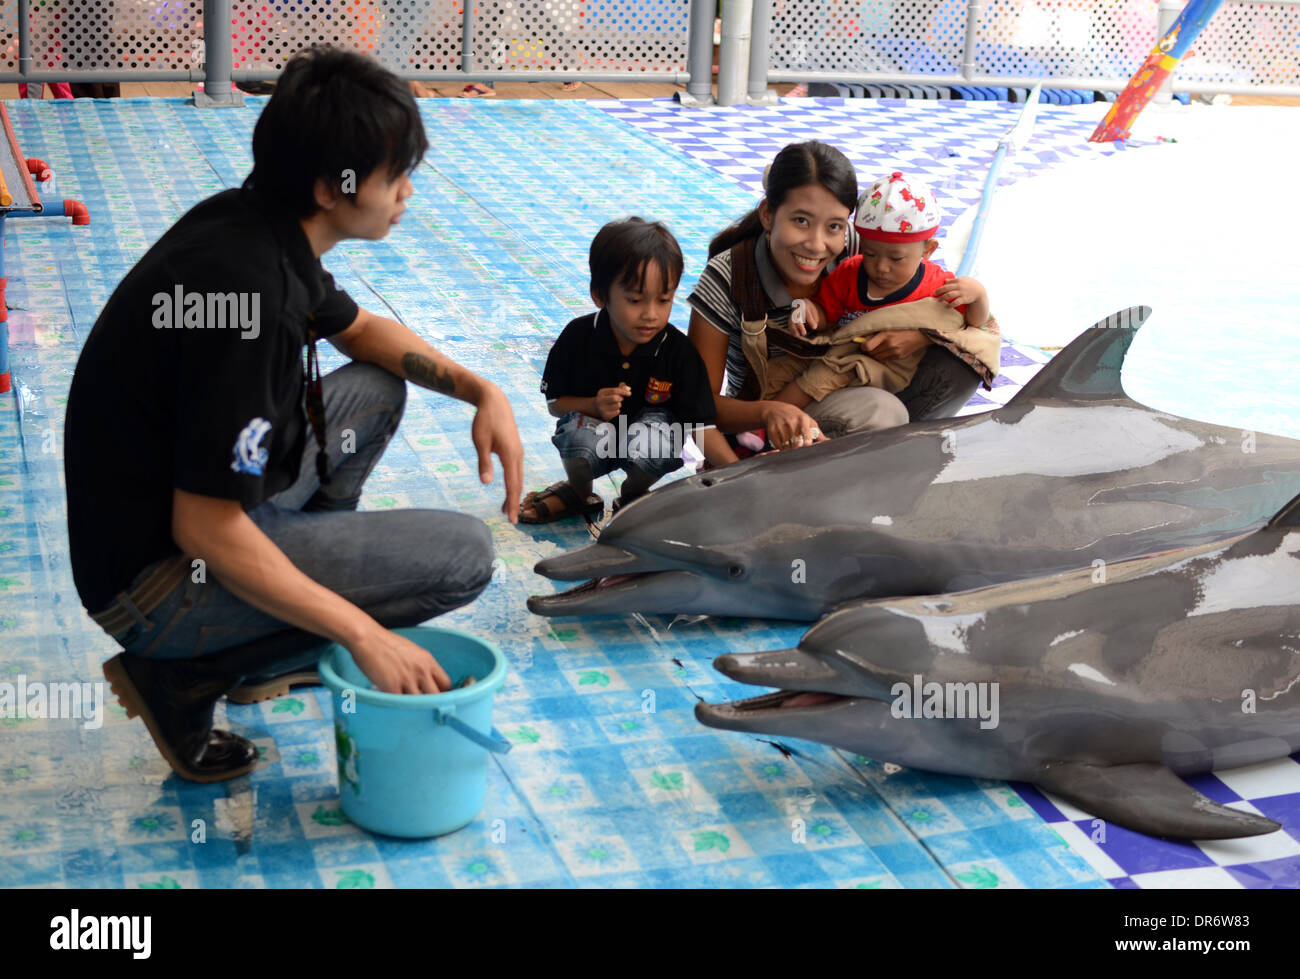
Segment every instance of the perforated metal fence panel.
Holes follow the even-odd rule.
[[[571,71],[685,72],[689,0],[649,0],[632,4],[613,0],[483,0],[472,7],[474,64],[481,69],[528,72]],[[371,53],[387,66],[399,70],[442,72],[460,70],[462,54],[463,6],[456,0],[372,0],[365,2],[274,3],[263,0],[236,0],[234,7],[234,68],[278,70],[296,50],[318,43],[340,44]]]
[[[480,0],[472,6],[474,67],[535,77],[545,72],[685,73],[690,0]],[[968,0],[772,0],[771,70],[894,75],[901,79],[962,74]],[[233,0],[230,37],[234,68],[276,71],[299,49],[318,43],[338,44],[371,53],[390,68],[435,73],[461,69],[463,0]],[[974,75],[1017,79],[1092,78],[1123,85],[1157,40],[1157,0],[988,0],[981,5],[972,54]],[[193,70],[203,66],[203,0],[31,0],[31,67],[42,70]],[[1300,86],[1300,5],[1228,3],[1214,17],[1174,76],[1178,85]],[[0,0],[0,72],[18,69],[17,0]]]
[[[1157,0],[995,0],[987,6],[978,23],[975,63],[978,74],[1032,78],[1099,78],[1127,80],[1155,45],[1158,21]]]
[[[16,4],[7,1],[0,6],[0,71],[9,71],[16,70],[18,66],[18,24]]]
[[[37,69],[95,70],[99,69],[133,69],[184,70],[197,69],[202,62],[203,0],[31,0],[30,13],[31,66]],[[0,27],[4,42],[3,70],[18,70],[18,20],[16,0],[3,0]]]
[[[966,0],[898,0],[894,2],[860,2],[856,0],[773,0],[770,63],[772,69],[802,69],[814,71],[873,72],[912,74],[959,74],[966,28]]]
[[[614,0],[565,0],[561,2],[496,1],[477,6],[474,38],[478,64],[496,69],[638,71],[672,72],[686,70],[689,0],[651,0],[631,3]]]
[[[1300,6],[1241,3],[1224,4],[1194,44],[1192,57],[1185,58],[1175,76],[1178,81],[1192,80],[1210,83],[1261,85],[1300,85]]]
[[[773,0],[771,70],[895,75],[901,80],[962,73],[968,0]],[[1121,89],[1156,43],[1158,26],[1157,0],[988,0],[980,5],[974,38],[972,75],[1027,81],[1043,78],[1108,80]],[[1228,3],[1215,15],[1175,74],[1176,84],[1300,86],[1300,5]]]

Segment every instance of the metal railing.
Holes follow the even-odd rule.
[[[693,106],[713,104],[712,46],[714,13],[721,12],[717,103],[771,103],[770,82],[802,82],[1027,88],[1040,78],[1053,88],[1120,91],[1157,40],[1159,0],[276,0],[63,0],[33,9],[33,0],[4,0],[0,10],[0,82],[72,82],[179,81],[204,84],[203,104],[228,105],[242,101],[234,82],[273,80],[292,53],[315,42],[337,43],[371,53],[403,79],[419,81],[659,81],[686,85],[680,101]],[[1232,0],[1210,23],[1174,76],[1175,90],[1214,93],[1300,96],[1300,0]]]
[[[765,82],[907,83],[933,86],[1028,87],[1041,78],[1050,88],[1121,91],[1159,38],[1157,0],[886,0],[777,0],[753,4],[752,38],[767,37],[773,49]],[[1195,55],[1182,63],[1173,77],[1173,89],[1184,92],[1300,96],[1300,0],[1253,0],[1227,3],[1194,44]],[[751,80],[749,97],[762,89]]]
[[[316,43],[332,43],[370,53],[402,79],[416,81],[659,81],[711,89],[713,3],[703,0],[646,0],[633,4],[599,0],[279,0],[171,0],[67,0],[38,10],[47,36],[33,37],[33,0],[6,0],[0,8],[0,83],[181,81],[204,84],[198,100],[209,105],[238,104],[242,99],[233,82],[273,81],[293,52]],[[71,29],[74,11],[82,18],[75,41]],[[99,33],[85,27],[91,17],[98,20]]]

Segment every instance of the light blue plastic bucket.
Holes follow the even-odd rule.
[[[377,692],[344,647],[332,644],[318,661],[321,681],[332,690],[341,806],[348,819],[370,831],[397,837],[424,838],[449,833],[470,823],[484,805],[490,752],[507,752],[511,745],[492,728],[493,695],[506,678],[506,660],[495,644],[457,629],[414,627],[393,630],[432,653],[452,680],[453,690],[438,694],[401,695]],[[470,674],[476,678],[475,684],[459,690],[455,687]]]

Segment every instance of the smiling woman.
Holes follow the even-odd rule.
[[[850,162],[840,151],[822,142],[811,141],[785,146],[764,173],[765,196],[756,209],[715,237],[710,246],[710,259],[689,299],[693,311],[689,334],[706,365],[717,408],[719,430],[735,433],[764,428],[769,442],[778,450],[796,448],[852,432],[884,429],[922,418],[952,415],[966,403],[979,381],[972,371],[947,352],[937,348],[927,351],[911,384],[897,396],[873,387],[843,388],[802,409],[781,401],[763,400],[742,346],[745,332],[787,331],[794,302],[814,295],[827,271],[859,249],[859,239],[849,220],[857,201],[857,181]],[[895,331],[872,354],[879,360],[908,356],[929,345],[920,331]]]

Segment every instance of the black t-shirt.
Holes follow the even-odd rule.
[[[67,406],[64,453],[72,572],[78,592],[89,611],[102,611],[148,564],[177,553],[171,530],[173,489],[237,501],[247,511],[294,482],[305,445],[302,352],[309,324],[320,337],[333,335],[354,323],[359,308],[322,267],[297,220],[265,208],[247,191],[227,190],[199,203],[162,236],[118,285],[99,317],[78,359]]]
[[[626,356],[620,352],[605,309],[570,321],[550,350],[540,386],[548,402],[563,397],[594,397],[600,389],[626,384],[632,393],[622,401],[620,414],[632,417],[648,406],[668,412],[679,424],[712,425],[717,415],[705,365],[690,340],[671,324],[652,340],[637,346]]]

